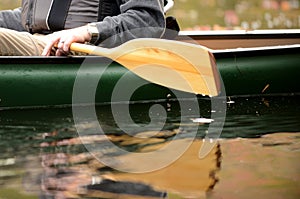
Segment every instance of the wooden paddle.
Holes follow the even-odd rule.
[[[199,45],[175,41],[160,39],[146,38],[137,39],[131,40],[117,47],[109,49],[85,44],[73,43],[70,48],[73,51],[102,56],[107,57],[119,63],[139,76],[151,82],[170,88],[192,93],[213,96],[219,95],[220,89],[220,83],[219,74],[217,70],[215,59],[208,49]]]

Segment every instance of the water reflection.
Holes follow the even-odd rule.
[[[203,141],[198,140],[194,141],[190,148],[184,155],[171,165],[155,172],[137,174],[133,174],[116,171],[107,167],[95,159],[91,153],[84,150],[81,143],[90,144],[100,143],[107,140],[101,136],[93,135],[80,138],[76,136],[76,132],[70,131],[56,131],[44,134],[46,142],[41,142],[40,162],[35,162],[36,164],[31,171],[27,169],[27,174],[24,179],[27,181],[26,186],[31,188],[40,186],[43,197],[50,198],[79,198],[83,197],[112,198],[163,198],[173,196],[203,197],[207,191],[212,189],[217,181],[216,173],[220,167],[220,163],[221,153],[219,144],[205,159],[196,158]],[[143,132],[144,136],[150,133],[152,137],[147,139],[127,136],[129,135],[109,135],[110,140],[115,143],[122,146],[136,149],[136,151],[142,152],[156,150],[169,142],[167,139],[173,136],[178,132],[170,131],[160,132]],[[118,156],[116,160],[121,161],[131,157],[126,157]],[[180,139],[175,142],[186,142],[186,139]],[[169,155],[163,153],[163,157]],[[139,165],[130,165],[134,167]],[[60,137],[59,141],[56,137]],[[33,180],[35,178],[39,179]]]
[[[299,182],[299,175],[296,174],[299,156],[299,138],[298,134],[279,136],[270,137],[269,135],[265,138],[260,136],[267,134],[278,132],[300,132],[299,96],[277,97],[231,98],[228,106],[226,122],[222,134],[222,139],[205,159],[198,159],[198,153],[209,124],[201,124],[198,131],[197,138],[186,153],[176,163],[156,172],[140,174],[130,174],[114,170],[104,165],[88,152],[83,144],[105,144],[104,136],[91,133],[79,139],[75,128],[70,109],[16,110],[10,110],[0,111],[0,198],[164,198],[184,198],[189,197],[200,198],[210,197],[217,198],[224,193],[231,199],[232,189],[254,191],[256,179],[264,179],[259,186],[264,187],[270,184],[277,185],[283,189],[289,189],[281,183],[288,184],[293,195],[297,195],[296,186]],[[181,143],[189,139],[189,130],[194,125],[200,125],[191,121],[192,117],[186,118],[185,123],[179,128],[180,113],[177,102],[169,102],[163,105],[170,109],[164,129],[159,132],[150,128],[142,130],[135,129],[135,137],[124,134],[114,122],[109,106],[102,106],[97,108],[97,114],[106,134],[113,143],[129,151],[144,152],[161,148],[173,139],[175,135],[180,135],[175,142]],[[148,109],[151,104],[134,104],[131,109],[132,118],[138,123],[146,125],[149,120]],[[200,105],[202,118],[209,118],[211,111],[208,102],[204,100]],[[130,158],[116,154],[111,149],[110,153],[120,160]],[[267,168],[271,162],[276,162],[275,170]],[[260,169],[256,174],[253,170],[256,166]],[[264,194],[264,189],[260,188],[258,194]],[[86,124],[85,128],[89,129],[93,124]],[[265,171],[272,177],[263,176]],[[246,198],[240,193],[238,198]],[[259,139],[236,139],[241,138],[257,138]],[[295,179],[287,181],[291,176]],[[269,187],[270,192],[276,190]],[[281,180],[285,175],[286,181]],[[278,170],[281,176],[277,176]],[[277,158],[273,158],[275,153]]]

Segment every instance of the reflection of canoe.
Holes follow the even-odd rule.
[[[209,47],[216,49],[220,48],[215,44],[220,43],[223,49],[234,47],[225,45],[234,43],[241,47],[255,46],[255,48],[236,48],[229,50],[214,50],[213,53],[215,55],[220,73],[224,83],[227,95],[248,95],[269,94],[288,94],[300,92],[300,87],[297,79],[300,75],[299,62],[300,64],[300,45],[290,45],[293,43],[300,44],[300,31],[295,33],[257,34],[244,34],[202,35],[198,34],[190,35],[189,42],[194,39],[198,42]],[[97,103],[106,102],[111,101],[110,97],[117,81],[127,72],[126,84],[122,90],[126,90],[129,85],[135,86],[147,83],[147,82],[134,75],[116,63],[111,63],[111,61],[105,58],[94,57],[86,59],[86,57],[61,58],[55,57],[50,58],[36,57],[0,57],[0,93],[0,107],[41,106],[51,106],[56,105],[71,104],[73,87],[77,72],[85,59],[84,66],[90,69],[81,76],[85,80],[97,79],[100,75],[101,69],[109,64],[110,65],[103,74],[97,91],[95,99]],[[137,101],[163,99],[169,96],[170,90],[153,84],[148,84],[135,91],[130,99],[120,98],[113,100]],[[86,81],[82,93],[83,97],[86,93],[83,91],[94,89],[90,82]],[[183,41],[187,41],[187,36],[181,35],[178,39]],[[277,46],[261,47],[257,48],[259,42],[265,46],[268,44]],[[82,100],[85,103],[90,103],[94,100],[94,99]],[[263,42],[267,40],[267,44]]]
[[[178,134],[183,134],[177,129],[172,130],[152,131],[140,132],[134,136],[129,136],[128,134],[118,135],[110,135],[104,136],[97,133],[78,137],[74,131],[56,131],[42,134],[47,138],[41,145],[41,157],[43,168],[44,166],[42,185],[44,194],[49,193],[62,196],[71,195],[75,198],[102,198],[133,198],[137,199],[158,198],[205,198],[206,194],[213,189],[218,181],[218,176],[221,165],[221,148],[219,142],[209,151],[205,157],[199,159],[199,150],[204,145],[203,141],[198,139],[190,140],[189,138],[177,139],[173,138]],[[171,145],[185,149],[182,154],[175,156],[174,149]],[[157,155],[151,157],[151,164],[143,157],[153,152]],[[169,162],[162,167],[157,166],[170,157],[172,157],[173,162]],[[131,151],[133,153],[121,153],[116,146],[121,147],[127,151]],[[120,168],[124,169],[128,169],[132,172],[123,172],[116,170],[116,167]],[[145,169],[150,167],[152,170],[139,173],[134,173]],[[71,153],[70,151],[62,152],[64,147],[72,148]],[[116,145],[110,146],[107,142],[112,141]],[[82,149],[83,142],[88,151]],[[104,162],[109,163],[111,167],[104,165]],[[136,159],[137,153],[143,155]],[[85,128],[92,128],[90,124]],[[91,149],[88,145],[92,145]]]
[[[106,177],[119,181],[142,183],[150,185],[155,189],[163,192],[167,192],[170,198],[174,194],[186,198],[204,198],[206,192],[213,189],[218,180],[216,176],[220,168],[220,163],[221,153],[220,146],[216,145],[210,153],[205,158],[201,159],[198,157],[199,153],[199,150],[203,144],[203,142],[199,140],[194,140],[184,154],[171,164],[156,171],[143,173],[129,173],[114,171],[107,173]],[[140,152],[147,152],[158,149],[168,143],[167,141],[166,143],[143,148]],[[161,158],[165,158],[171,155],[170,151],[166,150],[159,157],[153,158],[153,165],[157,165],[157,161]],[[187,140],[183,139],[181,140],[173,140],[176,144],[185,145]],[[130,155],[123,157],[119,157],[119,161],[131,159]],[[136,165],[128,165],[134,170],[141,165],[134,164]]]
[[[85,144],[92,144],[100,147],[88,152],[78,154],[48,153],[42,154],[43,165],[46,166],[44,173],[58,169],[55,173],[43,179],[43,187],[52,190],[58,189],[52,185],[58,183],[65,188],[63,192],[59,189],[54,192],[63,194],[71,192],[74,196],[78,194],[86,198],[166,198],[165,195],[169,198],[205,198],[207,192],[212,190],[218,181],[218,175],[221,163],[221,149],[219,144],[215,145],[212,150],[202,159],[198,158],[199,150],[203,144],[202,140],[195,139],[184,153],[179,157],[174,157],[174,161],[162,168],[156,168],[156,170],[151,172],[134,173],[128,172],[121,172],[105,166],[101,161],[106,158],[99,156],[99,149],[101,152],[108,151],[113,164],[121,164],[125,167],[131,168],[133,172],[140,167],[145,167],[144,161],[133,158],[133,153],[123,155],[115,153],[115,148],[101,147],[108,140],[102,139],[101,135],[92,135],[77,138],[58,140],[52,143],[43,143],[41,147],[57,146],[55,147],[71,146],[74,148],[80,146],[83,139]],[[183,146],[190,142],[186,139],[179,139],[166,142],[165,138],[170,138],[177,132],[167,131],[156,132],[154,137],[142,138],[133,137],[126,135],[108,135],[111,141],[127,149],[131,147],[135,148],[137,152],[147,155],[149,152],[158,150],[172,142],[179,146]],[[162,150],[158,157],[153,157],[151,167],[155,167],[161,160],[173,155],[172,150]],[[57,136],[58,131],[46,134],[49,136]],[[130,165],[122,164],[128,160],[132,161]],[[72,183],[64,183],[66,179],[72,179]],[[139,135],[149,136],[148,132],[144,132]],[[78,186],[83,190],[78,193]],[[67,166],[56,167],[59,164]]]

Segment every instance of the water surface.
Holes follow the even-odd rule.
[[[139,174],[132,174],[117,171],[104,165],[94,157],[96,153],[105,151],[116,158],[116,163],[121,160],[126,161],[131,156],[124,156],[109,148],[103,136],[92,131],[94,122],[83,123],[81,127],[88,133],[80,138],[75,128],[71,108],[61,108],[10,110],[0,110],[0,198],[135,198],[254,198],[300,198],[298,188],[300,183],[299,168],[300,152],[299,148],[300,116],[300,95],[292,96],[254,97],[242,97],[228,99],[226,121],[219,141],[205,159],[198,159],[198,153],[210,124],[197,124],[191,121],[195,114],[187,115],[182,118],[179,104],[175,102],[163,102],[159,103],[168,111],[166,116],[156,115],[157,120],[150,121],[149,113],[150,107],[156,103],[136,104],[130,104],[130,113],[133,121],[141,127],[130,124],[126,128],[137,137],[128,136],[116,123],[109,105],[96,107],[99,124],[112,142],[126,150],[140,153],[156,150],[171,142],[176,142],[180,146],[189,140],[194,129],[198,127],[197,138],[181,158],[169,166],[155,172]],[[210,118],[211,113],[210,102],[199,99],[201,117]],[[101,146],[101,150],[88,151],[86,146]],[[156,129],[165,120],[161,132]],[[126,165],[133,168],[140,165]],[[169,155],[164,153],[160,159]],[[175,135],[180,135],[174,140]]]

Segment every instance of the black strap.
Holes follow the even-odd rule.
[[[53,31],[60,30],[64,29],[66,19],[68,12],[70,6],[71,0],[53,0],[53,3],[49,14],[48,21],[49,28]]]
[[[180,30],[179,24],[178,23],[175,17],[171,16],[168,16],[166,19],[166,29],[164,34],[162,38],[169,39],[173,39],[178,36],[178,34]]]
[[[105,17],[110,16],[114,16],[118,14],[120,14],[120,9],[119,5],[118,5],[116,0],[99,0],[99,8],[98,17],[98,21],[102,21]]]

